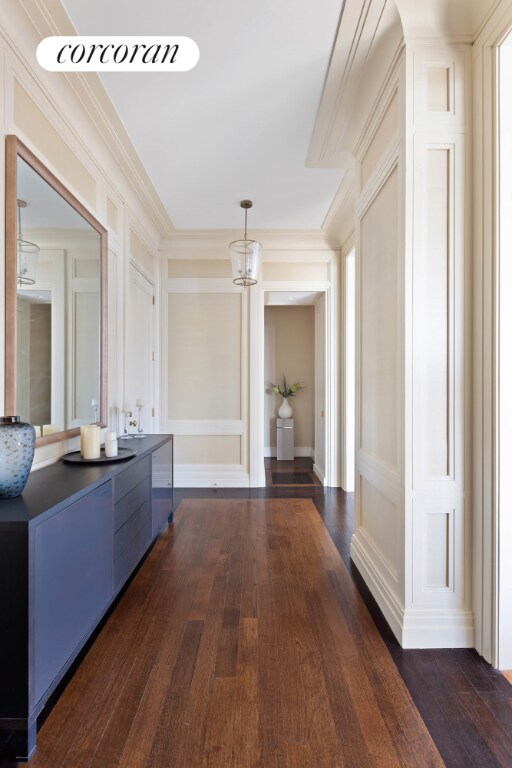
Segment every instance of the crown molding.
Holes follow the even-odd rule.
[[[71,73],[51,73],[53,82],[57,78],[72,90],[76,98],[89,117],[94,126],[154,225],[162,237],[168,237],[174,230],[174,226],[155,189],[131,141],[129,136],[104,87],[99,76],[95,73]],[[22,8],[26,18],[32,25],[39,39],[54,35],[73,35],[77,34],[60,0],[19,0],[14,4]],[[25,33],[13,40],[12,35],[6,34],[26,70],[36,73],[38,65],[35,58],[35,48],[27,47],[27,39]],[[41,86],[41,69],[37,81]]]
[[[323,223],[322,229],[330,239],[336,242],[337,246],[341,248],[353,231],[355,218],[356,180],[355,170],[351,169],[346,173],[330,208]]]
[[[354,167],[354,147],[366,118],[403,44],[403,34],[396,4],[390,0],[346,0],[342,13],[307,158],[307,165],[311,167]]]
[[[176,230],[172,236],[163,240],[160,245],[160,250],[167,252],[173,257],[183,254],[183,258],[189,258],[189,253],[193,251],[201,253],[200,258],[220,258],[229,259],[228,247],[230,242],[241,237],[240,230]],[[263,247],[263,253],[271,251],[331,251],[339,249],[338,241],[328,232],[321,230],[274,230],[254,229],[249,232],[251,238],[260,241]]]
[[[308,167],[338,167],[353,168],[355,147],[374,104],[402,52],[405,44],[425,45],[446,44],[472,44],[479,33],[504,6],[511,7],[511,0],[408,0],[345,0],[332,52],[331,59],[309,148],[307,162]]]

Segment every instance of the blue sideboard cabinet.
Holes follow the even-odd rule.
[[[0,501],[0,730],[15,732],[16,760],[27,761],[36,748],[36,721],[44,706],[144,555],[153,540],[173,516],[172,482],[173,435],[150,435],[129,446],[137,449],[137,455],[128,461],[101,465],[72,465],[61,462],[32,473],[22,497]],[[165,488],[153,487],[152,454],[167,445],[170,483]]]

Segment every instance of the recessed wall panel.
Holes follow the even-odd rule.
[[[175,440],[175,464],[224,464],[237,465],[241,464],[241,436],[233,435],[188,436],[176,435]]]
[[[361,526],[365,531],[381,554],[393,575],[397,576],[398,542],[398,521],[397,516],[398,512],[396,504],[387,497],[365,478],[360,477],[360,492]]]
[[[399,260],[397,195],[398,174],[396,168],[384,184],[361,220],[360,241],[360,304],[359,308],[360,338],[360,447],[375,458],[395,469],[398,463],[399,417],[397,406],[400,393],[400,379],[398,307],[402,299],[399,290]]]
[[[224,260],[216,259],[168,259],[168,278],[221,278],[232,277],[231,262],[229,259]]]
[[[171,293],[168,300],[168,412],[170,420],[179,419],[241,419],[241,363],[242,295],[238,293]]]
[[[288,281],[292,280],[305,281],[327,281],[329,278],[327,262],[312,263],[296,262],[263,262],[262,267],[262,279],[266,281]]]
[[[434,513],[426,513],[425,520],[426,535],[425,548],[425,585],[426,589],[449,588],[450,572],[449,564],[450,546],[450,514],[445,512],[438,512]]]
[[[130,232],[130,250],[136,261],[146,272],[147,274],[152,275],[154,274],[154,262],[153,255],[150,250],[136,233],[132,229]]]
[[[437,67],[433,66],[427,68],[427,110],[430,112],[450,112],[450,69],[447,67]]]
[[[430,476],[444,476],[449,474],[449,445],[450,435],[449,390],[450,386],[449,367],[450,346],[449,341],[450,286],[449,241],[449,164],[450,158],[448,149],[428,149],[427,154],[427,185],[425,241],[424,258],[427,262],[422,272],[425,283],[420,289],[429,300],[422,303],[424,315],[421,321],[422,336],[424,348],[422,377],[425,396],[423,416],[425,427],[424,447],[426,460],[426,473]]]

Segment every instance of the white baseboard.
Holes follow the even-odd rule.
[[[209,488],[214,487],[233,488],[250,487],[249,474],[244,466],[240,465],[212,464],[176,464],[174,470],[174,488]],[[170,482],[170,474],[168,470],[153,471],[153,483],[159,487],[166,487]]]
[[[314,463],[313,467],[313,471],[320,481],[324,487],[326,484],[326,480],[324,471],[318,464]]]
[[[471,612],[454,608],[434,607],[423,609],[409,609],[405,610],[399,599],[379,573],[379,567],[374,561],[362,538],[358,538],[356,533],[351,540],[350,554],[352,559],[386,619],[401,646],[406,649],[435,648],[474,648],[474,637],[473,616]]]
[[[303,457],[314,458],[314,449],[310,447],[294,447],[294,457]],[[275,458],[277,455],[277,447],[264,447],[264,458],[270,457]]]

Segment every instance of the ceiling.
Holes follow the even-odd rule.
[[[343,0],[323,0],[318,4],[305,0],[220,0],[212,4],[201,0],[87,0],[61,0],[79,35],[186,35],[195,40],[201,52],[198,65],[187,73],[101,73],[102,81],[176,229],[241,229],[244,221],[239,201],[249,197],[255,203],[248,216],[248,228],[320,230],[344,175],[343,169],[306,168],[306,159],[342,7]]]

